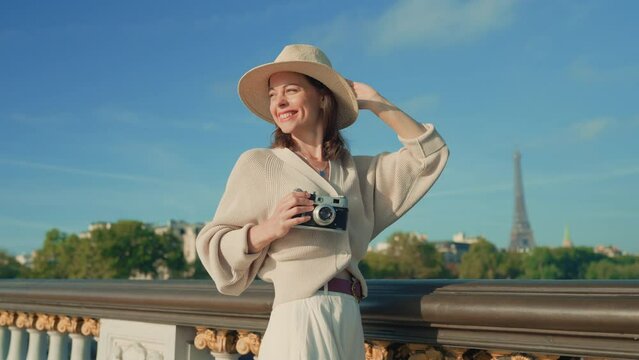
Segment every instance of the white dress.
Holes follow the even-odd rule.
[[[257,359],[264,360],[365,360],[364,338],[359,305],[354,297],[348,294],[320,290],[311,297],[287,302],[278,305],[273,308],[267,328],[265,332]]]

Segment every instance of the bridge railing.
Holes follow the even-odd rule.
[[[369,280],[369,297],[361,302],[367,359],[553,359],[582,358],[639,359],[639,281],[559,281],[391,280]],[[258,359],[261,337],[266,327],[272,304],[273,290],[271,285],[257,281],[240,297],[220,295],[209,281],[51,280],[0,280],[0,359],[140,359]]]

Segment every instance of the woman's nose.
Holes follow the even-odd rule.
[[[286,97],[282,95],[278,95],[277,102],[278,107],[283,107],[287,105],[288,105],[288,103]]]

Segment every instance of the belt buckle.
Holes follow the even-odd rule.
[[[358,279],[357,279],[353,277],[351,280],[351,293],[355,298],[358,304],[359,303],[360,303],[362,299],[362,294],[361,283],[360,286],[360,290],[359,294],[357,293],[356,286],[359,283]]]

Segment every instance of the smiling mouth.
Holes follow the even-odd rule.
[[[281,113],[278,115],[278,119],[281,121],[286,121],[288,120],[298,112],[296,111],[286,111],[288,112]]]

